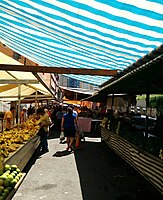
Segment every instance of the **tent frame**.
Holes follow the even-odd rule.
[[[117,74],[117,70],[111,70],[93,69],[75,68],[67,68],[61,67],[63,68],[54,67],[42,66],[24,65],[18,65],[4,64],[0,64],[0,70],[18,71],[32,72],[43,73],[49,73],[66,74],[75,74],[90,75],[107,76],[115,76]]]

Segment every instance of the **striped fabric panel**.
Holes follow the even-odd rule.
[[[139,163],[143,163],[144,166],[149,168],[153,171],[157,171],[158,174],[162,180],[163,182],[163,162],[162,160],[158,161],[157,161],[155,157],[151,155],[146,155],[143,153],[138,154],[138,151],[136,149],[132,148],[131,152],[132,158],[133,156],[133,161]]]
[[[59,0],[55,1],[51,0],[33,0],[29,1],[23,0],[4,0],[0,2],[0,38],[1,42],[18,53],[43,66],[66,67],[96,69],[123,70],[132,64],[140,58],[159,46],[163,43],[163,4],[162,0],[141,0],[141,2],[133,0],[91,0],[87,1],[83,0]],[[92,76],[84,75],[64,75],[78,80],[96,85],[100,85],[111,77]]]
[[[133,157],[134,163],[135,166],[138,171],[141,172],[142,175],[149,181],[157,188],[162,192],[163,192],[162,190],[163,186],[163,180],[162,175],[163,173],[161,169],[161,171],[154,169],[156,170],[151,169],[149,165],[146,164],[145,166],[144,163],[140,162],[139,159],[140,159],[139,157],[137,158]]]
[[[157,158],[150,154],[145,152],[139,152],[138,148],[134,145],[131,144],[124,139],[119,136],[115,134],[110,133],[109,130],[105,129],[106,128],[101,128],[101,132],[102,138],[108,145],[112,150],[113,150],[127,162],[133,167],[144,177],[150,182],[163,194],[163,189],[162,191],[163,185],[163,175],[162,177],[163,171],[163,162],[161,159]]]

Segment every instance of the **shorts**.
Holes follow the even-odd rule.
[[[75,138],[76,133],[76,129],[72,128],[64,128],[64,133],[65,137],[74,137]]]

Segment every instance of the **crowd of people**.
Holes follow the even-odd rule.
[[[49,132],[49,128],[53,126],[53,131],[59,133],[63,132],[64,134],[65,139],[66,137],[67,146],[66,150],[69,151],[73,151],[73,149],[74,141],[79,129],[78,124],[78,115],[82,115],[82,113],[90,113],[92,112],[88,108],[84,107],[82,109],[76,106],[68,106],[70,107],[59,105],[55,105],[57,106],[50,107],[48,108],[44,106],[45,107],[40,107],[37,109],[31,106],[28,109],[25,107],[22,108],[19,117],[20,115],[20,119],[19,121],[22,126],[28,119],[35,118],[38,120],[38,124],[40,125],[40,129],[38,133],[37,133],[40,137],[41,150],[41,154],[49,151],[48,146],[48,142],[47,140]],[[10,110],[5,112],[4,119],[4,130],[7,131],[11,130],[16,124],[14,124],[14,119],[17,114],[16,113],[16,108],[13,106],[11,106]]]
[[[73,146],[76,135],[79,131],[78,118],[78,116],[84,117],[99,118],[103,116],[102,110],[99,110],[97,106],[95,109],[90,109],[85,106],[81,107],[75,106],[67,106],[57,105],[49,107],[44,106],[44,107],[35,108],[30,105],[29,108],[25,107],[22,108],[19,117],[20,115],[20,119],[19,121],[22,126],[25,123],[27,119],[36,118],[40,127],[38,134],[40,136],[41,152],[47,152],[49,151],[48,147],[48,143],[47,140],[49,132],[49,128],[52,127],[53,131],[60,134],[62,131],[64,134],[65,139],[66,137],[67,146],[66,150],[68,151],[72,151],[73,150]],[[4,119],[4,130],[8,131],[13,128],[14,124],[14,119],[17,114],[15,106],[11,106],[10,110],[5,112]]]

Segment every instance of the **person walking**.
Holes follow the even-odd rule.
[[[63,115],[61,125],[61,131],[65,132],[64,133],[65,138],[66,137],[67,146],[66,150],[69,151],[69,150],[73,151],[73,145],[76,133],[76,129],[78,129],[78,124],[76,116],[73,113],[73,109],[70,107],[67,108],[67,113]]]
[[[78,111],[76,110],[78,110],[77,106],[73,106],[72,109],[73,107],[73,113],[76,117],[78,120]]]
[[[10,111],[6,111],[4,117],[4,122],[5,130],[8,131],[11,129],[12,129],[13,125],[13,121],[14,117],[15,107],[13,106],[11,106]]]
[[[56,128],[58,132],[61,132],[61,123],[63,115],[62,108],[60,105],[56,113],[56,117],[57,119],[56,124]]]

